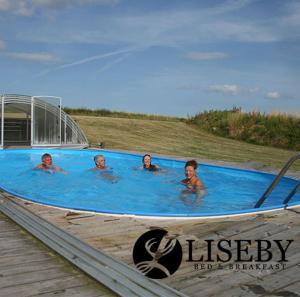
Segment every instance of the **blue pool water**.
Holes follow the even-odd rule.
[[[183,199],[181,193],[185,188],[180,182],[184,177],[184,168],[185,162],[159,158],[153,158],[152,163],[159,165],[163,170],[158,173],[149,172],[141,170],[141,156],[130,154],[105,151],[73,150],[4,150],[0,151],[0,187],[6,191],[34,202],[66,208],[118,214],[153,215],[158,216],[196,216],[230,214],[249,212],[254,211],[253,207],[258,199],[274,179],[274,175],[258,172],[201,164],[198,169],[198,175],[206,187],[208,194],[199,201],[195,199],[195,194],[191,194]],[[296,184],[296,180],[285,177],[259,210],[282,207],[282,201]],[[68,174],[57,173],[51,174],[33,169],[40,161],[41,155],[47,152],[52,154],[53,163],[63,168]],[[104,174],[97,172],[90,171],[94,166],[93,157],[97,154],[103,154],[106,158],[106,165],[112,167],[111,171]],[[290,205],[300,204],[300,195],[298,192],[291,200]]]

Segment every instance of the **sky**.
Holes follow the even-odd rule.
[[[222,110],[240,106],[243,111],[282,112],[300,115],[300,0],[202,0],[17,0],[0,0],[0,94],[48,95],[62,97],[64,106],[72,107],[103,108],[112,110],[176,116],[190,116],[206,110]]]

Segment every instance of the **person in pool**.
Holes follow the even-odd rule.
[[[151,155],[149,154],[145,154],[143,157],[142,161],[143,163],[143,169],[150,171],[159,171],[160,169],[157,165],[151,164]]]
[[[182,183],[186,185],[187,189],[188,189],[195,192],[199,189],[204,189],[204,186],[201,180],[197,177],[196,172],[198,165],[196,161],[194,160],[190,160],[186,162],[185,167],[185,174],[186,178],[182,180]]]
[[[111,182],[114,183],[118,182],[119,178],[118,177],[113,175],[112,172],[112,168],[106,166],[106,164],[105,157],[102,155],[97,155],[93,158],[96,166],[90,170],[101,173],[101,177],[102,177],[106,180]]]
[[[200,205],[203,195],[204,197],[207,193],[202,182],[198,177],[196,174],[196,172],[198,165],[196,161],[194,160],[190,160],[186,162],[185,167],[185,176],[187,177],[180,182],[185,185],[186,189],[181,192],[181,200],[187,205],[192,205],[196,206]],[[194,192],[196,195],[194,201],[191,200],[193,200],[191,196]]]
[[[36,169],[38,169],[43,170],[48,172],[53,173],[57,171],[62,172],[64,172],[61,168],[53,164],[52,160],[52,156],[50,154],[46,153],[44,154],[43,154],[41,158],[42,162],[42,163],[37,166]]]
[[[96,155],[94,158],[95,165],[97,165],[92,169],[96,171],[99,170],[110,170],[112,169],[106,166],[106,161],[104,156],[102,155]]]

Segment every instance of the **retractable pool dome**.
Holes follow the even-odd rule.
[[[1,130],[0,141],[0,148],[7,146],[23,146],[25,145],[33,147],[71,147],[82,148],[88,146],[88,142],[86,137],[77,123],[67,114],[62,109],[62,100],[60,97],[48,96],[34,96],[11,94],[0,95],[0,126]]]

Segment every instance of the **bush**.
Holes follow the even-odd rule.
[[[240,108],[233,108],[232,110],[216,111],[217,110],[206,111],[188,119],[188,123],[196,125],[202,129],[212,133],[216,135],[244,141],[251,143],[276,147],[295,150],[300,150],[300,118],[298,117],[281,113],[273,114],[268,114],[257,112],[252,112],[246,113],[242,112]]]

